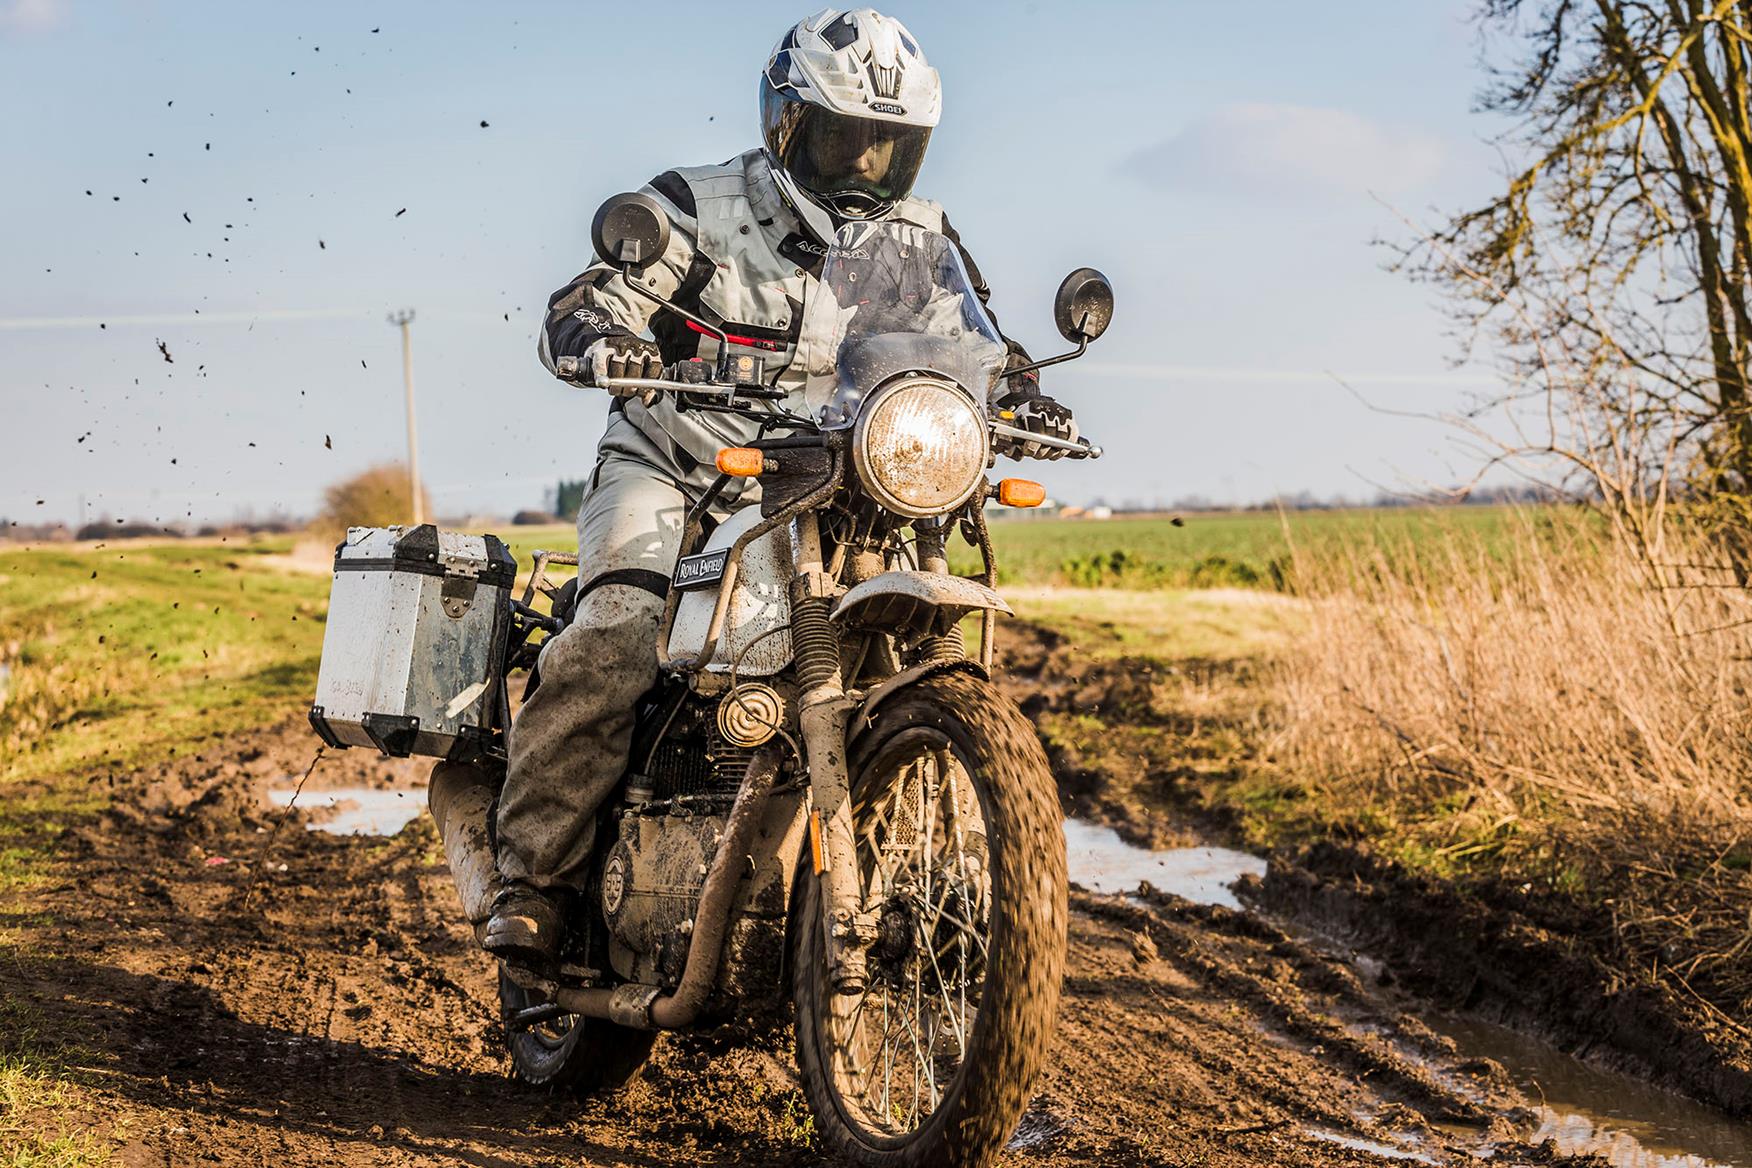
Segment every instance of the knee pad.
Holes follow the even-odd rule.
[[[594,678],[598,685],[614,686],[624,676],[629,683],[636,679],[639,693],[649,686],[657,671],[657,635],[665,603],[646,591],[630,586],[612,585],[594,590],[580,602],[572,623],[542,647],[539,664],[544,680],[575,677]]]

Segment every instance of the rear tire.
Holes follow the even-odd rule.
[[[558,1020],[508,1034],[508,1043],[516,1077],[534,1087],[563,1087],[584,1093],[620,1088],[633,1078],[645,1063],[657,1038],[655,1032],[622,1027],[606,1020],[570,1015]],[[507,1020],[518,1011],[539,1004],[541,1000],[508,978],[501,966],[499,984],[502,1015]]]
[[[1030,722],[989,684],[965,673],[924,679],[886,701],[849,751],[859,866],[867,903],[880,901],[878,939],[870,948],[870,987],[859,997],[836,995],[827,980],[819,881],[806,861],[798,882],[791,968],[799,1066],[806,1096],[826,1143],[846,1161],[869,1168],[985,1165],[997,1156],[1027,1105],[1052,1035],[1065,960],[1067,909],[1065,845],[1050,768]]]

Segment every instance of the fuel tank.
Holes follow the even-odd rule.
[[[789,586],[793,574],[788,532],[781,526],[747,545],[731,584],[733,594],[713,657],[706,667],[713,672],[729,671],[736,662],[738,677],[767,676],[781,671],[791,660]],[[751,506],[734,513],[713,531],[703,552],[682,558],[677,567],[675,587],[682,592],[667,649],[672,657],[693,658],[704,648],[726,570],[726,553],[735,540],[761,520],[760,508]]]

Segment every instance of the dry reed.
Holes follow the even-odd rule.
[[[1664,547],[1651,555],[1594,515],[1547,510],[1521,513],[1507,531],[1488,538],[1458,534],[1412,544],[1375,540],[1296,554],[1296,586],[1311,603],[1300,642],[1275,665],[1279,760],[1312,781],[1330,819],[1350,821],[1405,862],[1441,873],[1537,883],[1543,890],[1579,898],[1612,922],[1612,939],[1638,967],[1666,973],[1742,1021],[1752,1014],[1752,717],[1748,680],[1752,651],[1752,601],[1699,541],[1668,535]]]

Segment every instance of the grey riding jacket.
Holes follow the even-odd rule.
[[[658,262],[635,276],[655,293],[723,330],[734,354],[752,354],[763,359],[767,383],[799,392],[811,362],[803,332],[804,312],[827,251],[779,194],[764,151],[755,148],[724,164],[666,171],[641,188],[667,211],[673,228],[668,249]],[[694,357],[716,360],[720,343],[691,323],[628,288],[623,274],[600,260],[552,296],[539,344],[540,360],[553,373],[560,356],[581,357],[590,345],[605,336],[647,334],[658,344],[665,364]],[[667,396],[648,406],[635,399],[617,399],[610,408],[622,413],[690,478],[698,467],[710,468],[719,448],[743,444],[757,436],[756,423],[729,415],[678,410]],[[939,204],[910,197],[896,205],[889,216],[940,233],[960,245]],[[962,258],[982,304],[991,292],[964,248]],[[1037,382],[1012,379],[1006,402],[1035,395]],[[1009,341],[1012,365],[1028,361],[1021,347]]]

